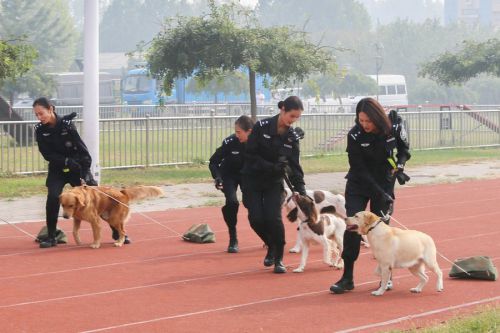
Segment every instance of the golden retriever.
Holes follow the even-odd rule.
[[[88,221],[91,225],[93,233],[93,241],[90,245],[91,248],[99,248],[101,241],[101,231],[100,220],[102,219],[108,222],[111,226],[117,230],[119,234],[119,239],[113,244],[118,247],[122,246],[125,240],[125,224],[129,217],[130,213],[129,204],[131,201],[160,196],[164,193],[159,187],[151,186],[137,186],[121,189],[105,186],[79,186],[71,189],[61,194],[59,198],[60,203],[63,209],[63,217],[67,219],[73,217],[73,236],[76,244],[81,245],[81,241],[79,235],[81,220]]]
[[[420,279],[419,284],[415,287],[409,290],[414,293],[420,293],[425,285],[428,281],[428,277],[425,272],[425,265],[437,275],[437,283],[436,288],[438,292],[443,291],[443,281],[442,272],[439,267],[436,258],[436,248],[433,240],[428,234],[413,230],[404,230],[386,225],[378,216],[368,211],[357,212],[353,217],[346,218],[347,230],[357,232],[361,235],[367,235],[374,256],[378,263],[376,274],[381,276],[381,285],[377,290],[372,292],[372,295],[378,296],[384,293],[393,268],[408,268],[411,273]]]

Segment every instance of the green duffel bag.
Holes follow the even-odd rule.
[[[61,230],[60,229],[56,229],[56,239],[58,244],[66,244],[67,242],[67,237],[65,233]],[[44,227],[42,227],[35,240],[36,242],[40,242],[46,239],[47,239],[48,235],[47,228],[45,225]]]
[[[494,281],[496,280],[498,274],[496,268],[491,260],[488,256],[474,256],[476,257],[460,258],[455,260],[454,264],[451,269],[449,273],[450,277],[460,278],[479,279]],[[462,268],[463,270],[459,269]]]
[[[186,241],[198,243],[215,243],[215,235],[208,224],[193,224],[189,229],[182,237]]]

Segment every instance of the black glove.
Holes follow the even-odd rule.
[[[214,181],[215,183],[215,188],[218,190],[222,190],[223,188],[223,181],[221,177],[216,177]]]
[[[98,184],[96,180],[94,178],[90,170],[88,169],[82,173],[84,175],[83,180],[85,183],[85,185],[92,186],[98,186]]]
[[[69,171],[76,172],[80,173],[81,167],[81,166],[75,159],[71,158],[67,158],[66,157],[64,170],[69,169]]]
[[[288,166],[288,161],[286,157],[282,156],[280,158],[279,156],[278,162],[273,165],[273,173],[281,175],[284,175]]]
[[[400,164],[398,164],[397,169],[395,175],[397,180],[400,185],[404,185],[406,182],[410,180],[410,177],[405,173],[404,172],[404,165]]]
[[[296,134],[299,139],[300,140],[304,138],[305,134],[304,130],[303,129],[299,127],[295,127],[295,129],[294,129]]]

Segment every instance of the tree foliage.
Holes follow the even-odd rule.
[[[287,27],[277,27],[263,28],[245,11],[233,5],[223,5],[219,7],[210,0],[210,15],[194,17],[179,17],[175,20],[167,20],[165,28],[155,37],[147,55],[151,73],[163,79],[167,93],[171,89],[175,78],[193,75],[206,82],[224,73],[245,69],[249,74],[252,116],[256,117],[255,73],[271,77],[274,84],[285,84],[294,80],[302,81],[311,73],[316,71],[325,72],[333,63],[330,52],[309,42],[304,33],[293,31]]]
[[[374,95],[377,91],[377,86],[375,81],[372,78],[360,73],[354,72],[344,73],[332,72],[313,77],[306,81],[303,92],[306,95],[326,98],[327,97],[338,98],[343,97],[347,97],[350,95]]]
[[[177,15],[192,16],[201,13],[201,9],[205,8],[205,1],[199,0],[192,1],[180,0],[145,0],[141,1],[119,0],[113,0],[104,12],[100,27],[100,49],[104,52],[129,52],[134,50],[137,44],[144,42],[148,43],[161,30],[163,21],[167,17],[173,17]]]
[[[420,74],[434,79],[438,82],[446,85],[462,83],[483,73],[489,74],[500,78],[500,40],[496,39],[490,39],[484,42],[464,41],[462,49],[455,53],[450,52],[446,52],[440,55],[435,60],[425,63]]]
[[[45,0],[41,1],[21,0],[0,0],[0,35],[10,39],[17,39],[23,36],[28,36],[25,42],[37,50],[38,56],[32,71],[27,72],[21,80],[15,78],[5,81],[2,91],[10,96],[11,101],[18,92],[29,92],[33,95],[50,92],[51,82],[46,73],[52,72],[65,71],[74,59],[77,34],[69,9],[67,1],[59,0]]]
[[[21,41],[8,41],[0,40],[0,88],[5,79],[14,79],[24,74],[31,69],[33,62],[37,56],[37,51],[31,46],[26,44]]]

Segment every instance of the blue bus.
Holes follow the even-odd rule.
[[[250,98],[248,93],[235,95],[235,94],[228,95],[221,92],[215,96],[206,92],[196,93],[187,92],[186,89],[187,82],[193,78],[180,78],[175,80],[171,95],[167,96],[162,92],[160,82],[150,76],[146,68],[136,68],[128,71],[122,83],[122,100],[124,104],[133,105],[153,105],[173,103],[212,103],[216,101],[220,103],[248,103]],[[261,102],[270,100],[271,96],[270,90],[264,87],[264,79],[260,76],[256,76],[256,92],[258,96],[258,103],[260,96]]]

